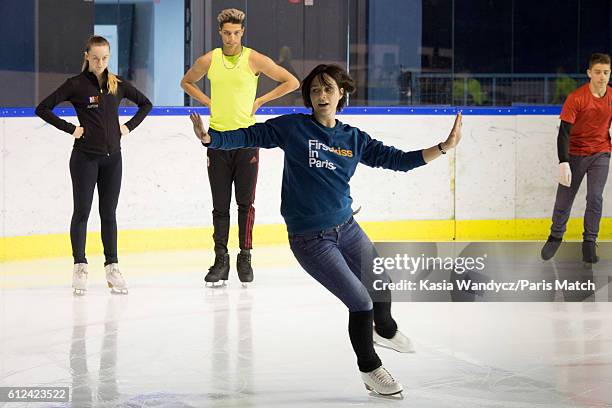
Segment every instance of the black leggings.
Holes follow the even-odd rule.
[[[99,211],[101,219],[101,235],[104,249],[105,265],[118,262],[117,253],[117,234],[116,211],[121,186],[122,170],[122,161],[121,152],[105,155],[86,153],[73,149],[70,161],[70,170],[73,188],[73,203],[74,207],[70,230],[72,248],[74,263],[87,263],[85,255],[87,223],[91,208],[95,186],[98,186],[99,206]]]

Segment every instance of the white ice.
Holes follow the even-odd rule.
[[[111,295],[105,284],[101,257],[89,257],[89,290],[84,297],[73,297],[70,285],[72,266],[69,258],[0,264],[0,386],[70,386],[71,403],[5,403],[0,406],[147,407],[344,407],[356,406],[423,407],[597,407],[612,406],[612,303],[395,303],[392,310],[401,330],[413,339],[417,354],[401,354],[385,349],[377,349],[385,367],[404,384],[403,401],[389,400],[369,395],[361,382],[347,332],[348,314],[344,306],[301,269],[286,247],[260,248],[253,251],[255,281],[249,288],[242,288],[235,273],[234,255],[229,284],[223,288],[204,288],[203,276],[213,257],[205,251],[121,255],[120,264],[130,290],[127,296]]]

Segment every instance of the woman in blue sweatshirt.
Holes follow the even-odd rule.
[[[405,171],[424,165],[455,147],[461,138],[461,113],[457,114],[453,128],[445,141],[427,149],[409,152],[402,151],[373,139],[365,132],[336,120],[335,115],[345,106],[347,94],[354,90],[354,82],[347,72],[337,65],[318,65],[304,80],[301,90],[305,106],[312,109],[312,115],[298,114],[284,115],[236,131],[218,132],[211,129],[206,133],[201,118],[196,112],[191,115],[196,135],[207,148],[228,150],[247,147],[280,148],[285,151],[281,200],[281,213],[287,225],[291,250],[302,267],[313,277],[343,302],[349,308],[349,335],[366,388],[383,395],[400,394],[403,386],[385,370],[373,347],[374,342],[401,352],[414,352],[410,340],[399,331],[390,311],[391,295],[389,291],[374,291],[371,285],[363,284],[371,281],[372,270],[362,265],[372,265],[371,259],[377,255],[374,246],[352,216],[350,189],[349,182],[360,162],[369,166]]]

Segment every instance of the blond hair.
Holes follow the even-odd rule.
[[[90,37],[86,44],[86,51],[88,52],[94,46],[108,46],[110,51],[110,43],[104,37],[93,35],[95,36]],[[116,77],[117,76],[108,70],[107,87],[109,95],[110,94],[116,95],[117,91],[118,83],[122,81]],[[85,55],[82,67],[82,72],[89,69],[89,64],[86,56]]]
[[[245,14],[243,11],[233,8],[225,9],[220,12],[217,17],[219,24],[219,28],[222,28],[224,23],[239,24],[244,27]]]

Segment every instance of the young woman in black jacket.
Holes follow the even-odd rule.
[[[71,222],[70,233],[74,261],[73,282],[74,294],[81,295],[85,293],[87,282],[87,261],[85,254],[87,223],[93,199],[94,187],[98,187],[101,233],[105,258],[105,268],[107,283],[112,292],[127,294],[127,287],[118,267],[116,210],[120,189],[122,173],[122,161],[120,147],[121,137],[126,135],[139,125],[152,108],[151,102],[132,85],[113,74],[108,69],[110,54],[110,45],[104,37],[93,36],[87,42],[82,71],[79,75],[68,79],[57,90],[42,101],[36,109],[36,114],[48,123],[72,135],[75,140],[70,162],[70,171],[72,180],[74,209]],[[79,122],[79,127],[60,118],[51,111],[55,106],[67,100],[74,106]],[[130,120],[123,124],[119,123],[118,108],[123,97],[138,105],[138,111]]]

